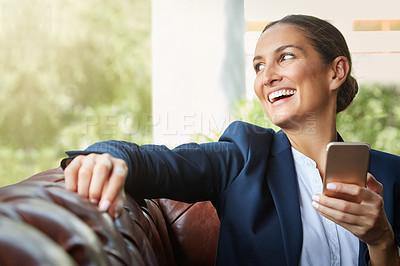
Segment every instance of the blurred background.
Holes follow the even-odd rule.
[[[83,149],[95,141],[114,139],[132,141],[139,144],[160,143],[173,147],[187,141],[214,141],[231,122],[238,119],[273,128],[264,116],[252,91],[254,75],[251,64],[255,43],[263,27],[269,22],[293,13],[311,14],[326,19],[339,28],[347,39],[353,58],[355,77],[359,80],[360,89],[354,105],[338,116],[338,130],[346,141],[367,141],[373,148],[400,155],[400,74],[397,66],[400,59],[400,21],[398,0],[384,0],[378,2],[337,0],[332,6],[316,0],[274,2],[255,0],[108,0],[100,1],[54,0],[0,0],[0,186],[18,182],[38,172],[58,166],[66,150]]]
[[[79,1],[69,0],[2,0],[0,6],[0,126],[0,185],[12,183],[25,178],[39,171],[57,167],[66,150],[82,148],[95,141],[112,138],[121,139],[133,134],[139,142],[151,140],[151,130],[147,132],[137,120],[144,114],[151,114],[151,48],[150,40],[151,6],[149,0],[132,1],[128,0],[106,0],[101,2],[92,0]],[[125,128],[118,130],[112,125],[119,123],[122,118]]]

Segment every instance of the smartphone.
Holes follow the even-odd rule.
[[[326,184],[330,182],[339,182],[360,185],[358,186],[365,187],[366,185],[366,178],[369,164],[370,150],[369,144],[360,142],[332,142],[327,145],[327,155],[325,171],[325,175],[323,181],[323,194],[351,201],[355,201],[354,198],[350,197],[346,194],[342,194],[330,191],[326,189]]]

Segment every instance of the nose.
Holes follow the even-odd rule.
[[[282,76],[276,66],[272,64],[268,64],[270,65],[266,65],[264,71],[264,77],[263,84],[266,86],[274,86],[277,82],[281,81],[283,77]]]

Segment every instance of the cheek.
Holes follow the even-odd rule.
[[[302,66],[301,68],[297,68],[295,72],[292,75],[291,79],[295,81],[298,84],[302,84],[307,83],[311,80],[309,79],[314,79],[314,77],[312,71],[306,66]]]
[[[322,69],[321,68],[321,63],[312,61],[307,64],[302,64],[301,67],[298,67],[297,70],[293,76],[293,78],[296,82],[298,84],[303,85],[306,87],[311,87],[311,89],[315,92],[320,89],[325,87],[326,83],[326,72]]]
[[[263,86],[262,82],[260,78],[256,78],[254,82],[254,91],[256,95],[259,99],[260,100],[262,100],[264,98],[263,91]]]
[[[261,106],[265,115],[269,118],[269,115],[268,106],[266,102],[267,97],[268,96],[264,95],[264,87],[261,78],[256,78],[254,84],[254,91],[259,100]]]

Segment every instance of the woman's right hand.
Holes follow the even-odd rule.
[[[66,187],[68,190],[72,191],[85,198],[88,198],[90,202],[98,206],[99,211],[106,212],[114,219],[118,218],[121,215],[126,199],[124,191],[124,185],[128,172],[128,168],[124,160],[115,158],[108,154],[97,154],[93,153],[88,155],[81,155],[74,158],[67,166],[64,171]]]

